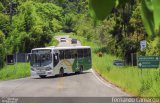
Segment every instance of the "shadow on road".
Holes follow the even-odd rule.
[[[84,72],[81,74],[69,73],[65,73],[63,77],[67,77],[74,76],[87,74],[92,72]],[[51,76],[43,78],[38,77],[36,78],[32,78],[35,79],[48,79],[61,78],[58,74],[54,76]]]

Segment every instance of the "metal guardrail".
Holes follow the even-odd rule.
[[[17,62],[23,62],[21,63],[29,62],[28,58],[28,54],[26,53],[16,53],[18,54],[7,55],[6,58],[6,63],[9,64],[13,64]]]

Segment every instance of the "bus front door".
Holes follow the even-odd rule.
[[[54,64],[53,62],[54,66],[55,67],[59,62],[59,57],[58,53],[57,53],[53,54],[53,56],[54,60],[53,58],[54,62]]]

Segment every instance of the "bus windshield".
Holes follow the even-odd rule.
[[[30,54],[30,60],[31,66],[36,67],[46,66],[50,64],[51,62],[52,64],[52,59],[51,54],[47,53],[49,54]]]
[[[52,59],[51,54],[41,54],[41,66],[46,66],[50,64],[51,62],[52,64]]]

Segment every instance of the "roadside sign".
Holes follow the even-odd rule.
[[[141,56],[139,57],[138,58],[138,68],[160,68],[160,56]]]
[[[113,63],[113,65],[118,66],[125,66],[125,60],[114,60]]]
[[[140,46],[142,48],[140,48],[142,52],[144,48],[145,50],[146,46],[146,40],[142,40],[144,41],[140,41]]]

